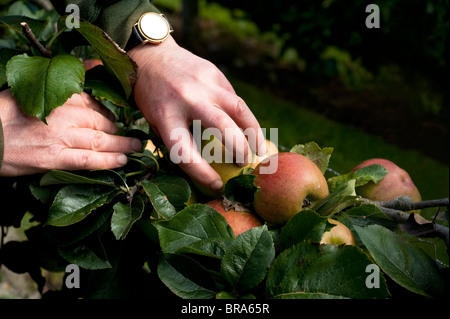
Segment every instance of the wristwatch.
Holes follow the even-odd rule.
[[[127,49],[130,49],[139,44],[145,43],[158,44],[163,42],[173,31],[173,29],[165,15],[160,13],[152,12],[147,12],[140,17],[138,21],[133,27],[131,36],[127,44]]]

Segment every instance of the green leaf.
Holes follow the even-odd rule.
[[[144,180],[141,184],[144,190],[150,199],[151,203],[152,203],[153,207],[158,214],[166,219],[170,219],[172,217],[176,214],[176,210],[170,202],[165,194],[159,189],[158,185],[149,180]]]
[[[366,279],[369,274],[365,271],[367,266],[372,263],[368,257],[360,248],[352,246],[317,245],[304,241],[282,252],[273,263],[266,278],[266,292],[269,297],[282,298],[287,295],[298,297],[303,293],[310,297],[345,298],[385,298],[389,295],[385,281],[380,273],[380,288],[367,288]]]
[[[95,209],[109,202],[117,194],[118,190],[97,186],[75,185],[70,185],[62,188],[56,196],[52,205],[49,210],[47,222],[48,225],[59,226],[65,226],[73,224],[82,220],[87,216]]]
[[[9,16],[0,16],[0,26],[4,26],[21,34],[22,34],[22,30],[21,25],[22,22],[26,22],[35,35],[38,40],[45,28],[47,22],[43,20],[38,20],[23,16],[13,15]]]
[[[114,180],[111,176],[104,173],[100,173],[93,171],[89,171],[86,177],[80,173],[77,174],[65,171],[53,170],[48,172],[43,175],[40,181],[40,186],[46,186],[58,184],[93,184],[111,186],[115,186]]]
[[[230,179],[226,184],[224,190],[224,195],[230,200],[234,202],[238,202],[250,208],[253,204],[254,199],[254,195],[258,188],[254,185],[254,181],[257,175],[245,174],[241,174]]]
[[[35,116],[45,122],[45,118],[50,114],[52,110],[62,105],[75,93],[82,93],[85,71],[82,63],[75,57],[71,55],[58,55],[50,59],[37,56],[30,57],[25,54],[11,58],[7,64],[6,71],[8,83],[22,111],[28,115]]]
[[[438,296],[442,294],[444,290],[443,280],[440,276],[436,265],[432,259],[423,251],[412,244],[403,240],[400,236],[381,226],[377,225],[370,225],[372,226],[362,227],[356,226],[354,227],[364,245],[368,250],[379,267],[398,284],[415,293],[427,296]]]
[[[268,231],[266,225],[253,228],[237,236],[226,251],[221,264],[221,272],[225,278],[235,290],[242,292],[247,291],[255,287],[264,279],[271,264],[275,256],[275,250],[271,235]]]
[[[347,183],[351,180],[355,180],[355,187],[358,187],[364,185],[370,181],[377,183],[384,178],[384,177],[388,172],[382,165],[378,164],[367,166],[343,175],[341,175],[329,178],[328,181],[329,191],[332,192],[336,191],[343,184]]]
[[[133,60],[102,30],[96,26],[86,21],[80,21],[80,27],[75,29],[77,31],[86,39],[97,52],[102,60],[104,65],[115,75],[120,82],[124,91],[126,98],[130,96],[132,89],[137,78],[137,66]]]
[[[214,238],[219,241],[222,239],[230,239],[234,238],[233,232],[223,216],[210,207],[202,204],[194,204],[177,213],[171,220],[156,222],[155,227],[157,228],[162,250],[167,253],[176,252],[183,247],[188,247],[202,240],[210,240]],[[215,254],[212,250],[211,254]],[[197,246],[197,249],[201,248]]]
[[[104,248],[97,234],[92,234],[94,235],[88,237],[87,239],[70,246],[62,247],[58,249],[61,256],[71,263],[76,264],[82,268],[94,270],[99,269],[111,268],[111,265],[107,258]]]
[[[316,211],[319,215],[324,216],[330,216],[334,214],[338,213],[347,208],[354,205],[360,204],[361,200],[356,196],[355,189],[355,180],[350,180],[347,182],[339,185],[338,189],[331,193],[325,198],[314,205],[311,209]]]
[[[156,184],[161,191],[166,195],[169,201],[174,207],[176,211],[180,211],[186,207],[186,203],[191,196],[191,190],[189,185],[185,179],[179,176],[174,175],[170,175],[164,174],[152,179],[151,181]]]
[[[86,72],[86,78],[84,87],[91,90],[91,95],[95,98],[100,101],[107,100],[113,103],[114,105],[126,107],[131,105],[129,103],[121,91],[123,91],[120,82],[115,78],[110,75],[106,70],[104,66],[98,66],[91,69]]]
[[[328,166],[331,155],[334,149],[330,147],[320,148],[318,144],[314,142],[310,142],[305,144],[298,144],[293,147],[290,152],[296,153],[307,157],[315,163],[324,174]]]
[[[310,210],[303,210],[291,218],[282,229],[280,235],[278,243],[280,250],[284,250],[302,241],[307,240],[318,243],[320,242],[326,228],[327,220],[326,218],[322,217],[315,212]]]
[[[360,227],[376,224],[383,226],[391,230],[395,230],[397,228],[398,224],[382,212],[379,207],[373,204],[362,204],[352,208],[345,211],[337,220],[341,222],[347,226],[352,232],[358,245],[363,245],[356,231],[354,230],[354,226],[362,226]]]
[[[157,271],[158,275],[161,280],[173,293],[182,298],[187,299],[209,299],[214,298],[216,291],[215,281],[207,270],[200,264],[192,258],[183,255],[175,254],[165,254],[158,264]]]
[[[125,204],[118,202],[113,206],[114,213],[113,213],[111,221],[111,229],[115,236],[117,240],[121,239],[125,239],[134,222],[141,218],[142,214],[144,210],[145,206],[143,199],[139,196],[134,196],[131,203]]]

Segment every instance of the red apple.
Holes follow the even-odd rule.
[[[288,152],[283,152],[270,156],[258,165],[253,172],[256,176],[254,183],[257,188],[253,202],[254,208],[258,215],[266,221],[273,224],[283,224],[300,211],[314,204],[318,201],[328,196],[329,192],[327,182],[323,174],[315,163],[308,158],[299,154]],[[278,166],[276,171],[271,174],[262,174],[261,172],[263,167],[272,166],[271,161],[278,161]]]
[[[330,229],[330,231],[325,232],[322,237],[320,244],[331,244],[339,246],[340,245],[356,245],[356,243],[353,235],[349,228],[342,223],[336,220],[328,218],[328,223],[336,225]]]
[[[253,214],[247,211],[239,211],[235,208],[231,208],[228,210],[225,209],[222,199],[215,199],[205,204],[214,209],[223,216],[227,221],[236,236],[254,227],[262,226],[262,222]]]
[[[378,201],[384,201],[393,200],[401,196],[407,196],[411,197],[413,201],[421,201],[421,196],[419,191],[413,182],[410,176],[406,171],[387,159],[377,158],[364,161],[351,170],[353,171],[374,164],[380,164],[389,172],[382,180],[377,183],[370,182],[362,186],[356,188],[356,193],[361,196],[368,199]]]

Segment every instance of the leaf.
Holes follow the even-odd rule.
[[[253,205],[254,197],[257,188],[254,184],[254,181],[257,175],[246,174],[242,174],[232,178],[225,184],[224,193],[227,199],[233,202],[237,202],[242,204],[247,207],[251,207]]]
[[[187,299],[207,299],[214,298],[216,291],[216,286],[214,280],[206,269],[200,264],[192,258],[183,255],[175,254],[165,254],[158,264],[157,271],[158,275],[161,280],[173,293],[182,298]]]
[[[113,207],[114,212],[112,216],[111,223],[111,229],[115,236],[117,240],[121,239],[125,239],[134,222],[141,218],[142,214],[144,210],[145,206],[143,199],[139,196],[134,196],[131,203],[124,204],[117,202]]]
[[[58,55],[50,59],[37,56],[30,57],[25,54],[11,58],[7,64],[6,69],[7,81],[22,111],[28,115],[35,116],[45,122],[45,118],[50,114],[52,110],[62,105],[75,93],[82,93],[85,71],[82,63],[75,57],[71,55]]]
[[[144,180],[141,184],[144,190],[148,196],[154,208],[158,214],[166,219],[170,219],[172,217],[176,214],[176,210],[170,202],[167,197],[159,188],[156,184],[148,180]]]
[[[275,250],[271,235],[268,231],[266,225],[255,227],[239,235],[230,245],[226,251],[221,264],[221,272],[225,278],[235,290],[242,292],[247,291],[255,287],[264,279],[271,264],[275,256]]]
[[[21,34],[22,32],[21,23],[26,22],[38,40],[44,30],[47,22],[44,20],[38,20],[23,16],[13,15],[9,16],[0,16],[0,26],[4,26]]]
[[[325,198],[315,204],[311,209],[316,211],[319,215],[324,216],[330,216],[334,214],[338,213],[347,208],[354,205],[361,203],[361,200],[356,196],[355,189],[355,180],[349,180],[349,181],[340,185],[335,191],[331,193]]]
[[[82,20],[79,27],[74,29],[77,31],[89,42],[99,55],[102,60],[104,65],[115,75],[120,82],[124,91],[126,98],[130,96],[132,89],[137,78],[137,66],[133,60],[101,29],[91,23]]]
[[[268,273],[266,283],[266,292],[269,297],[282,298],[287,295],[296,296],[304,294],[316,297],[339,298],[385,298],[389,295],[384,279],[380,273],[380,287],[369,289],[366,285],[366,279],[368,275],[366,268],[371,262],[366,254],[359,248],[353,246],[317,245],[304,241],[282,252],[274,261]]]
[[[156,222],[155,225],[157,229],[162,250],[166,253],[172,253],[176,252],[183,247],[188,247],[202,240],[209,240],[213,239],[220,240],[225,239],[225,240],[234,238],[233,232],[223,216],[210,207],[202,204],[194,204],[187,207],[183,210],[177,213],[171,220]],[[209,252],[213,254],[215,252]]]
[[[356,180],[355,183],[355,187],[358,187],[364,185],[370,181],[377,183],[384,178],[384,177],[388,172],[382,165],[378,164],[367,166],[359,169],[355,171],[350,172],[346,174],[332,177],[327,180],[330,192],[334,192],[342,185],[352,180]]]
[[[107,258],[104,248],[97,234],[93,234],[84,240],[73,245],[69,246],[61,247],[58,249],[61,256],[71,263],[76,264],[82,268],[94,270],[99,269],[111,268],[111,265]]]
[[[400,236],[381,226],[377,225],[370,225],[372,226],[362,227],[356,226],[354,227],[364,245],[368,250],[379,267],[398,284],[415,293],[427,296],[438,296],[442,294],[444,290],[443,280],[440,276],[436,265],[432,259],[423,251],[412,244],[403,240]]]
[[[131,106],[127,100],[123,95],[121,85],[119,81],[115,78],[110,75],[106,70],[105,66],[98,66],[91,69],[86,72],[86,78],[84,87],[91,90],[90,94],[98,100],[107,100],[118,106]]]
[[[49,210],[48,218],[46,223],[49,225],[58,226],[65,226],[73,224],[82,220],[87,216],[95,209],[109,202],[117,194],[118,190],[97,186],[75,185],[70,185],[62,188],[56,196],[52,205]]]
[[[284,250],[302,241],[307,240],[318,243],[320,242],[326,228],[327,220],[326,218],[322,217],[315,212],[310,210],[303,210],[291,218],[282,229],[280,235],[278,243],[280,250]]]
[[[174,175],[170,175],[164,174],[152,179],[151,181],[156,184],[161,191],[166,195],[169,201],[174,207],[176,211],[180,211],[186,207],[185,203],[190,199],[191,195],[191,190],[189,185],[185,179],[179,176]]]
[[[334,149],[330,147],[320,148],[318,144],[314,142],[310,142],[305,144],[298,144],[293,147],[290,152],[296,153],[307,157],[315,163],[324,174],[328,166],[331,155]]]
[[[102,173],[97,173],[93,171],[89,171],[87,176],[80,175],[81,173],[77,174],[65,171],[57,170],[53,170],[48,172],[43,175],[40,181],[40,186],[46,186],[58,184],[93,184],[111,186],[115,186],[114,179],[109,175]]]
[[[354,226],[366,226],[376,224],[383,226],[389,229],[394,230],[397,228],[398,224],[382,212],[379,207],[373,204],[361,204],[361,205],[351,208],[345,211],[337,220],[344,224],[350,229],[353,234],[358,245],[363,245],[357,233],[354,229]]]

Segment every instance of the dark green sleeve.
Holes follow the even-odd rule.
[[[151,3],[151,0],[65,0],[51,1],[60,15],[66,15],[65,9],[67,5],[72,4],[78,5],[80,9],[80,17],[96,25],[105,31],[120,47],[125,48],[132,31],[132,27],[138,20],[141,15],[146,12],[159,12],[157,8]]]

